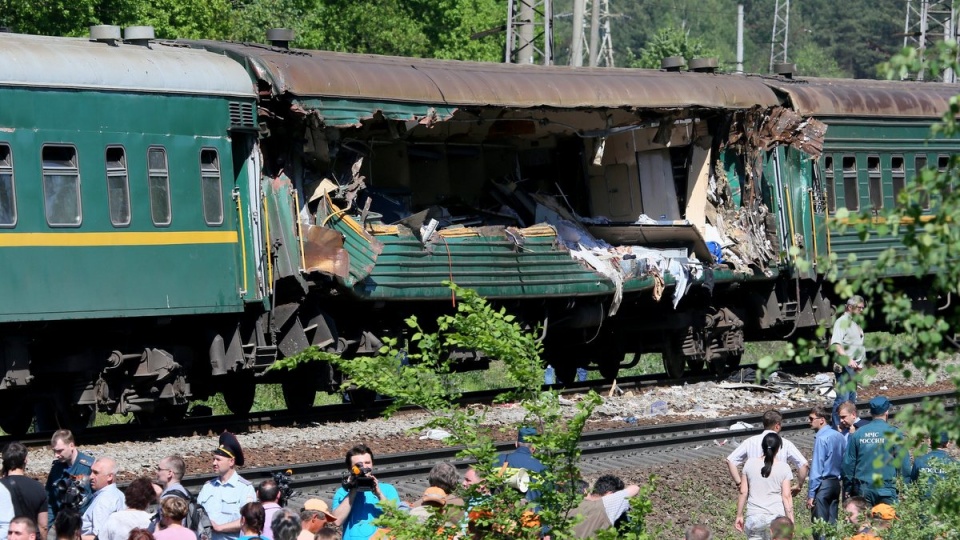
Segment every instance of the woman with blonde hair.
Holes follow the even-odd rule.
[[[782,446],[782,440],[776,432],[769,432],[763,438],[761,444],[763,456],[749,459],[745,464],[743,470],[744,481],[740,485],[740,492],[738,500],[735,527],[738,531],[744,532],[749,540],[770,540],[770,523],[778,517],[784,516],[794,521],[793,503],[791,489],[792,472],[786,463],[777,459],[778,454]]]

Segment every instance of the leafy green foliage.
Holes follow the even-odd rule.
[[[581,502],[583,496],[576,489],[580,476],[578,443],[586,422],[602,399],[592,392],[576,404],[572,416],[564,413],[557,392],[541,392],[544,371],[540,356],[542,346],[533,333],[528,332],[506,311],[490,305],[474,291],[449,284],[457,299],[456,313],[438,317],[435,332],[426,332],[415,318],[406,320],[410,330],[409,340],[388,339],[378,355],[348,359],[313,349],[275,363],[273,369],[292,369],[302,363],[320,360],[331,362],[349,378],[344,385],[355,385],[394,399],[393,406],[412,405],[421,407],[433,415],[426,427],[443,429],[452,434],[446,443],[464,447],[459,455],[470,460],[484,480],[461,493],[472,509],[471,526],[486,538],[537,539],[542,529],[529,521],[534,509],[510,483],[510,478],[496,466],[496,448],[492,434],[485,427],[485,409],[457,409],[451,401],[461,394],[459,388],[451,382],[454,375],[450,353],[459,350],[478,350],[502,363],[505,376],[515,388],[497,398],[519,400],[525,411],[524,425],[537,427],[540,434],[530,440],[547,471],[531,478],[530,489],[541,492],[536,514],[541,524],[550,526],[552,538],[570,538],[574,521],[567,514]],[[436,514],[422,524],[408,514],[390,507],[378,521],[379,526],[390,528],[390,536],[400,539],[449,538],[457,529],[447,523],[448,515]],[[634,497],[633,519],[620,537],[647,540],[644,517],[651,509],[646,497],[653,488],[648,484],[640,497]],[[603,538],[615,538],[617,533],[613,531]]]
[[[659,69],[663,58],[674,56],[679,56],[684,58],[688,61],[693,58],[699,57],[716,56],[705,45],[701,40],[691,37],[680,28],[668,27],[658,31],[646,45],[641,49],[639,54],[636,58],[632,58],[632,51],[628,51],[627,58],[627,65],[631,67]]]

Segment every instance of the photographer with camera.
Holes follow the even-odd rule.
[[[335,492],[333,500],[334,515],[337,519],[335,523],[343,528],[343,540],[367,540],[378,530],[371,522],[383,513],[378,503],[389,500],[399,505],[400,499],[397,491],[392,485],[379,482],[373,474],[373,454],[370,448],[363,444],[358,444],[346,452],[345,461],[348,471],[343,479],[342,486]]]
[[[233,434],[225,432],[220,436],[218,448],[213,451],[213,469],[217,477],[207,482],[200,491],[197,501],[203,508],[209,518],[212,529],[211,540],[236,540],[241,530],[241,516],[240,509],[247,503],[256,502],[257,497],[252,484],[237,473],[235,467],[244,465],[244,456],[239,442]]]
[[[92,491],[87,481],[95,460],[90,456],[82,452],[76,447],[73,434],[68,430],[57,430],[51,438],[51,447],[56,458],[53,463],[45,485],[48,507],[48,523],[52,523],[58,513],[65,507],[72,507],[82,513],[85,508],[81,507],[83,501],[89,501]],[[65,502],[64,497],[69,497]],[[70,503],[65,506],[64,502]]]

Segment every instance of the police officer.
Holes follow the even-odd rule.
[[[244,458],[240,444],[236,437],[227,431],[219,437],[219,446],[213,453],[213,469],[217,477],[207,482],[200,491],[197,500],[209,517],[213,531],[211,540],[237,540],[241,526],[240,509],[245,503],[257,501],[257,497],[253,485],[237,473],[235,468],[244,464]]]
[[[82,452],[76,447],[74,437],[71,431],[63,429],[55,432],[51,439],[51,446],[56,458],[53,462],[45,487],[47,493],[48,509],[48,523],[52,523],[56,516],[62,508],[62,503],[59,491],[57,487],[61,480],[73,478],[79,479],[81,484],[85,501],[90,501],[92,490],[88,481],[94,460],[91,456]],[[78,511],[82,513],[86,508],[79,508]]]
[[[904,434],[899,429],[887,423],[891,403],[885,396],[877,396],[870,400],[869,407],[873,417],[871,421],[851,434],[843,460],[842,472],[844,483],[844,491],[847,496],[856,495],[863,497],[873,506],[881,503],[896,504],[898,497],[896,486],[898,474],[908,479],[911,469],[910,455],[904,444]],[[879,478],[874,481],[875,474]]]

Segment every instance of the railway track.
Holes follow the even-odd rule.
[[[136,424],[119,424],[89,428],[83,434],[83,445],[90,445],[114,442],[153,440],[166,437],[218,434],[223,431],[242,432],[254,431],[276,426],[303,425],[335,421],[340,422],[358,421],[378,416],[386,409],[390,402],[383,399],[360,407],[355,404],[342,404],[314,407],[299,411],[280,410],[257,412],[243,415],[189,416],[174,424],[155,426],[144,426]],[[617,386],[623,390],[631,390],[660,385],[680,385],[716,380],[716,376],[708,373],[691,375],[678,379],[666,379],[663,373],[629,377],[617,380]],[[0,448],[15,439],[31,448],[48,446],[52,431],[32,432],[23,437],[0,436]],[[562,394],[571,394],[609,390],[610,382],[595,379],[561,388]],[[459,401],[460,405],[488,403],[507,389],[498,389],[465,393]],[[796,374],[809,372],[819,368],[815,365],[792,365],[783,367],[781,371]],[[757,369],[756,364],[742,365],[740,369]]]
[[[684,460],[722,458],[744,439],[761,431],[761,415],[750,414],[713,420],[702,420],[664,425],[642,426],[584,433],[581,439],[581,469],[586,474],[632,469]],[[461,447],[449,447],[444,449],[381,455],[377,456],[376,467],[377,478],[395,485],[403,497],[418,496],[426,486],[426,475],[437,462],[450,461],[465,467],[469,462],[456,457]],[[278,470],[288,469],[292,471],[291,486],[300,493],[293,501],[317,495],[328,498],[340,484],[344,470],[343,461],[333,460],[289,465],[285,467],[250,468],[242,470],[244,477],[256,483]],[[813,435],[806,420],[810,407],[783,411],[783,432],[796,444],[807,452],[812,446]],[[949,391],[890,398],[895,407],[918,403],[928,398],[944,398],[950,412],[956,408],[955,392]],[[211,475],[185,477],[183,484],[197,491]],[[750,423],[755,428],[735,431],[725,429],[740,422]],[[498,452],[513,448],[513,443],[498,444]],[[866,400],[857,405],[866,409]]]

